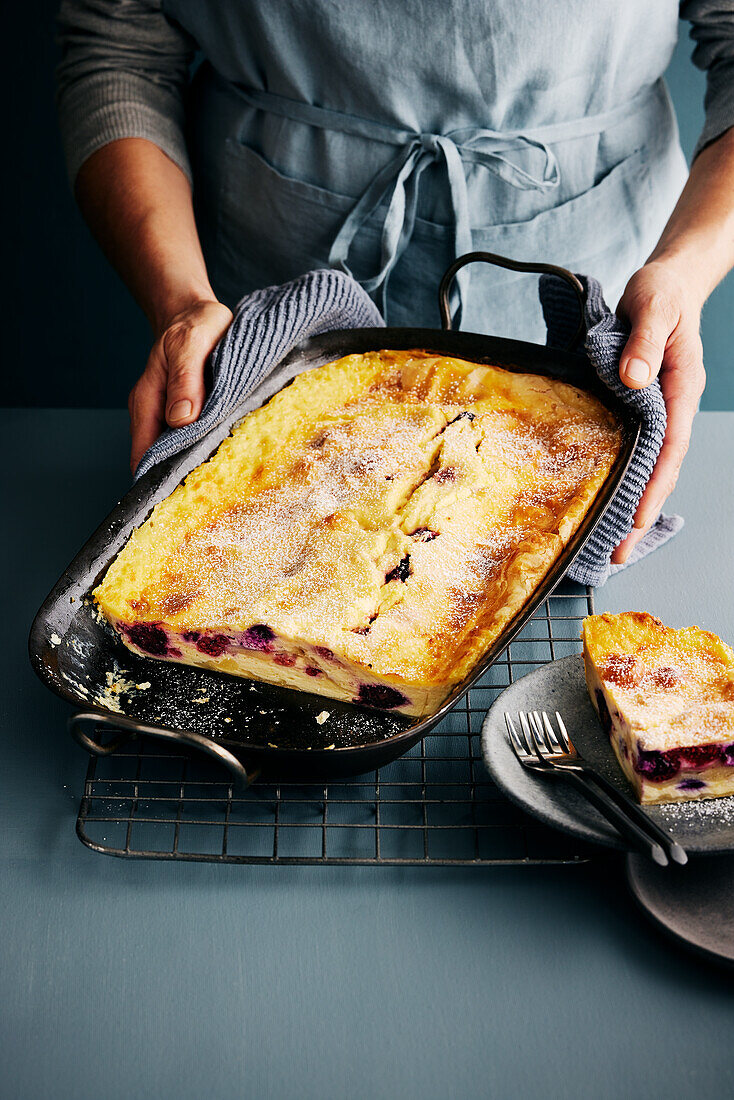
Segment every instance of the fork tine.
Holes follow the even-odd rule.
[[[536,715],[530,711],[528,715],[529,725],[531,731],[536,754],[542,759],[550,751],[546,745],[540,728],[536,719]]]
[[[562,741],[566,750],[570,752],[575,752],[576,751],[569,736],[561,715],[557,710],[555,714],[558,724]]]
[[[520,737],[509,713],[505,712],[505,720],[511,743],[516,755],[521,758],[527,757],[527,751],[523,745]]]
[[[547,713],[545,710],[542,714],[543,723],[547,738],[551,745],[553,751],[565,751],[565,746],[561,741],[559,737],[556,733]]]
[[[542,725],[540,714],[537,710],[531,714],[534,732],[536,736],[536,742],[539,742],[544,752],[549,753],[553,751],[552,745],[549,743]]]
[[[528,754],[537,757],[538,751],[534,744],[527,713],[521,711],[519,714],[520,723],[526,743]]]

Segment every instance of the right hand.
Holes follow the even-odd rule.
[[[132,439],[131,454],[131,468],[134,473],[144,453],[157,439],[166,425],[175,428],[192,423],[200,415],[205,398],[204,369],[207,358],[232,321],[233,314],[226,306],[214,299],[196,301],[170,318],[162,328],[151,350],[144,372],[131,391],[128,403]]]

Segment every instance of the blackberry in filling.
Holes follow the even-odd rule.
[[[677,785],[678,789],[690,791],[702,789],[706,787],[706,783],[701,780],[693,778],[688,778],[683,780]]]
[[[396,580],[403,582],[407,580],[411,573],[410,554],[406,554],[401,560],[396,567],[387,574],[385,579],[386,583]]]
[[[640,750],[635,765],[636,770],[650,780],[661,782],[672,778],[679,770],[678,761],[672,757],[672,754],[664,753],[655,750],[647,752]]]
[[[165,656],[168,652],[168,640],[166,632],[159,626],[155,624],[138,623],[126,628],[125,631],[131,643],[143,651],[153,656]]]
[[[600,720],[605,733],[609,736],[612,728],[612,719],[603,693],[600,689],[596,689],[595,694]]]
[[[382,709],[392,709],[403,705],[409,701],[401,692],[389,686],[376,684],[361,684],[356,702],[362,705]]]
[[[275,633],[270,627],[265,624],[254,624],[245,631],[242,637],[242,644],[244,648],[265,652],[271,652],[273,647],[272,644],[275,638]]]
[[[411,537],[421,542],[429,542],[437,538],[439,533],[427,527],[421,527],[413,531]]]

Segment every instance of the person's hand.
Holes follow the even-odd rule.
[[[617,307],[617,313],[630,323],[632,330],[620,360],[620,378],[631,389],[642,389],[658,375],[667,410],[667,427],[662,448],[652,475],[636,510],[633,529],[614,551],[611,562],[621,564],[655,521],[665,500],[674,488],[689,442],[692,424],[705,383],[702,347],[699,330],[702,299],[697,298],[686,278],[666,261],[650,261],[632,276]]]
[[[144,372],[130,393],[128,404],[132,439],[131,454],[131,468],[134,473],[144,453],[156,440],[166,425],[177,428],[195,421],[201,413],[205,396],[204,369],[207,358],[232,321],[232,312],[217,300],[198,300],[173,316],[163,327],[151,350]]]

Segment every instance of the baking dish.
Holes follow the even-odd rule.
[[[571,273],[553,265],[520,263],[487,253],[471,253],[457,260],[446,272],[439,293],[442,329],[382,328],[336,331],[308,340],[294,349],[256,391],[203,439],[153,469],[131,488],[70,564],[38,612],[31,631],[29,647],[33,667],[46,685],[83,711],[71,720],[72,735],[90,752],[108,753],[125,737],[144,733],[198,748],[217,756],[243,782],[256,770],[290,776],[333,778],[373,770],[402,754],[436,725],[493,663],[561,579],[599,521],[628,467],[640,431],[639,419],[600,383],[583,355],[523,342],[451,330],[449,294],[454,276],[463,265],[479,260],[522,271],[556,273],[572,287],[583,311],[583,286]],[[190,666],[138,657],[125,648],[113,629],[98,614],[89,595],[130,534],[194,467],[209,458],[242,415],[261,405],[299,373],[348,354],[384,349],[407,350],[413,348],[561,379],[594,394],[616,416],[624,434],[619,457],[580,526],[529,601],[510,622],[466,678],[452,690],[436,711],[419,719],[372,710],[260,682],[247,681]],[[112,742],[101,743],[87,728],[108,724],[119,730]]]

